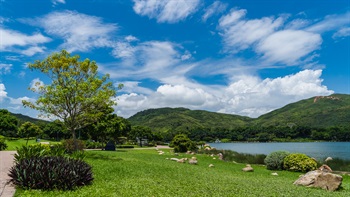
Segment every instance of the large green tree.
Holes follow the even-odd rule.
[[[99,76],[97,63],[88,59],[81,61],[78,55],[72,56],[67,51],[63,50],[61,52],[52,54],[42,61],[38,60],[34,63],[29,65],[29,69],[40,71],[49,77],[52,83],[47,85],[37,83],[35,87],[30,90],[39,93],[39,97],[34,104],[27,101],[23,101],[23,105],[40,111],[42,115],[49,117],[55,116],[62,120],[65,126],[71,133],[74,140],[76,139],[76,130],[80,129],[90,124],[98,121],[100,117],[104,115],[116,102],[112,98],[117,94],[112,82],[108,82],[109,75]],[[118,88],[122,88],[120,84]]]
[[[7,111],[9,110],[4,109],[0,109],[0,135],[2,135],[11,137],[15,137],[17,135],[17,131],[18,127],[17,128],[18,123],[18,119],[14,116],[10,114],[11,113]]]

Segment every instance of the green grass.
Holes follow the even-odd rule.
[[[16,150],[16,147],[22,147],[20,146],[26,145],[27,140],[22,138],[20,139],[10,140],[6,140],[6,142],[5,142],[8,146],[6,150]],[[28,145],[35,144],[37,144],[36,139],[32,139],[28,140]],[[41,139],[40,142],[50,142],[50,144],[51,144],[60,143],[56,141],[45,140]]]
[[[331,192],[320,189],[302,187],[293,185],[293,182],[298,178],[301,173],[297,173],[284,171],[278,171],[279,176],[271,176],[272,171],[267,170],[264,166],[252,165],[255,171],[250,173],[240,171],[246,164],[237,164],[230,162],[224,162],[206,155],[196,155],[198,161],[198,165],[183,164],[165,159],[175,157],[180,158],[185,157],[189,158],[193,156],[184,154],[178,156],[174,156],[169,149],[164,150],[165,154],[160,156],[155,150],[142,150],[119,150],[114,152],[100,151],[87,151],[87,156],[85,160],[92,165],[95,180],[92,185],[83,187],[73,191],[61,191],[17,190],[15,196],[50,196],[55,197],[84,196],[114,197],[112,196],[143,196],[159,196],[164,197],[169,196],[206,196],[210,197],[235,196],[350,196],[350,176],[344,176],[342,187],[341,191]],[[208,168],[209,164],[214,164],[216,167]]]

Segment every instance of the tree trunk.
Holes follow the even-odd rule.
[[[78,149],[78,143],[76,137],[76,133],[74,129],[71,129],[72,137],[73,137],[74,147],[74,151],[77,151]]]

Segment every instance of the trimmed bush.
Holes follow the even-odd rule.
[[[317,169],[317,162],[313,159],[304,154],[296,153],[292,153],[294,154],[290,154],[284,158],[284,169],[291,171],[304,172],[312,171]]]
[[[0,151],[3,150],[4,150],[8,147],[6,143],[5,142],[5,137],[4,137],[0,135]]]
[[[264,160],[264,164],[265,163],[268,170],[283,170],[284,158],[290,154],[289,152],[285,151],[275,151],[277,152],[273,152],[268,155],[267,156]]]
[[[71,190],[77,187],[87,185],[92,183],[93,179],[91,168],[91,166],[83,161],[70,158],[50,156],[46,157],[36,157],[28,159],[24,159],[20,161],[14,166],[9,170],[10,181],[18,187],[24,189],[34,189],[51,190],[55,189],[62,190]]]
[[[193,151],[199,150],[195,142],[191,141],[187,136],[188,135],[181,134],[177,134],[173,139],[170,144],[170,147],[174,147],[174,151],[177,152],[187,152],[188,150]]]
[[[134,145],[117,145],[116,148],[134,148]]]

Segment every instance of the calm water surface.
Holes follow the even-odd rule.
[[[311,157],[318,159],[323,159],[327,157],[339,158],[343,159],[350,160],[350,142],[285,142],[281,143],[275,142],[277,143],[210,143],[211,146],[218,149],[231,150],[241,153],[258,154],[264,154],[266,155],[272,152],[277,151],[284,150],[293,153],[302,153],[306,154]]]

